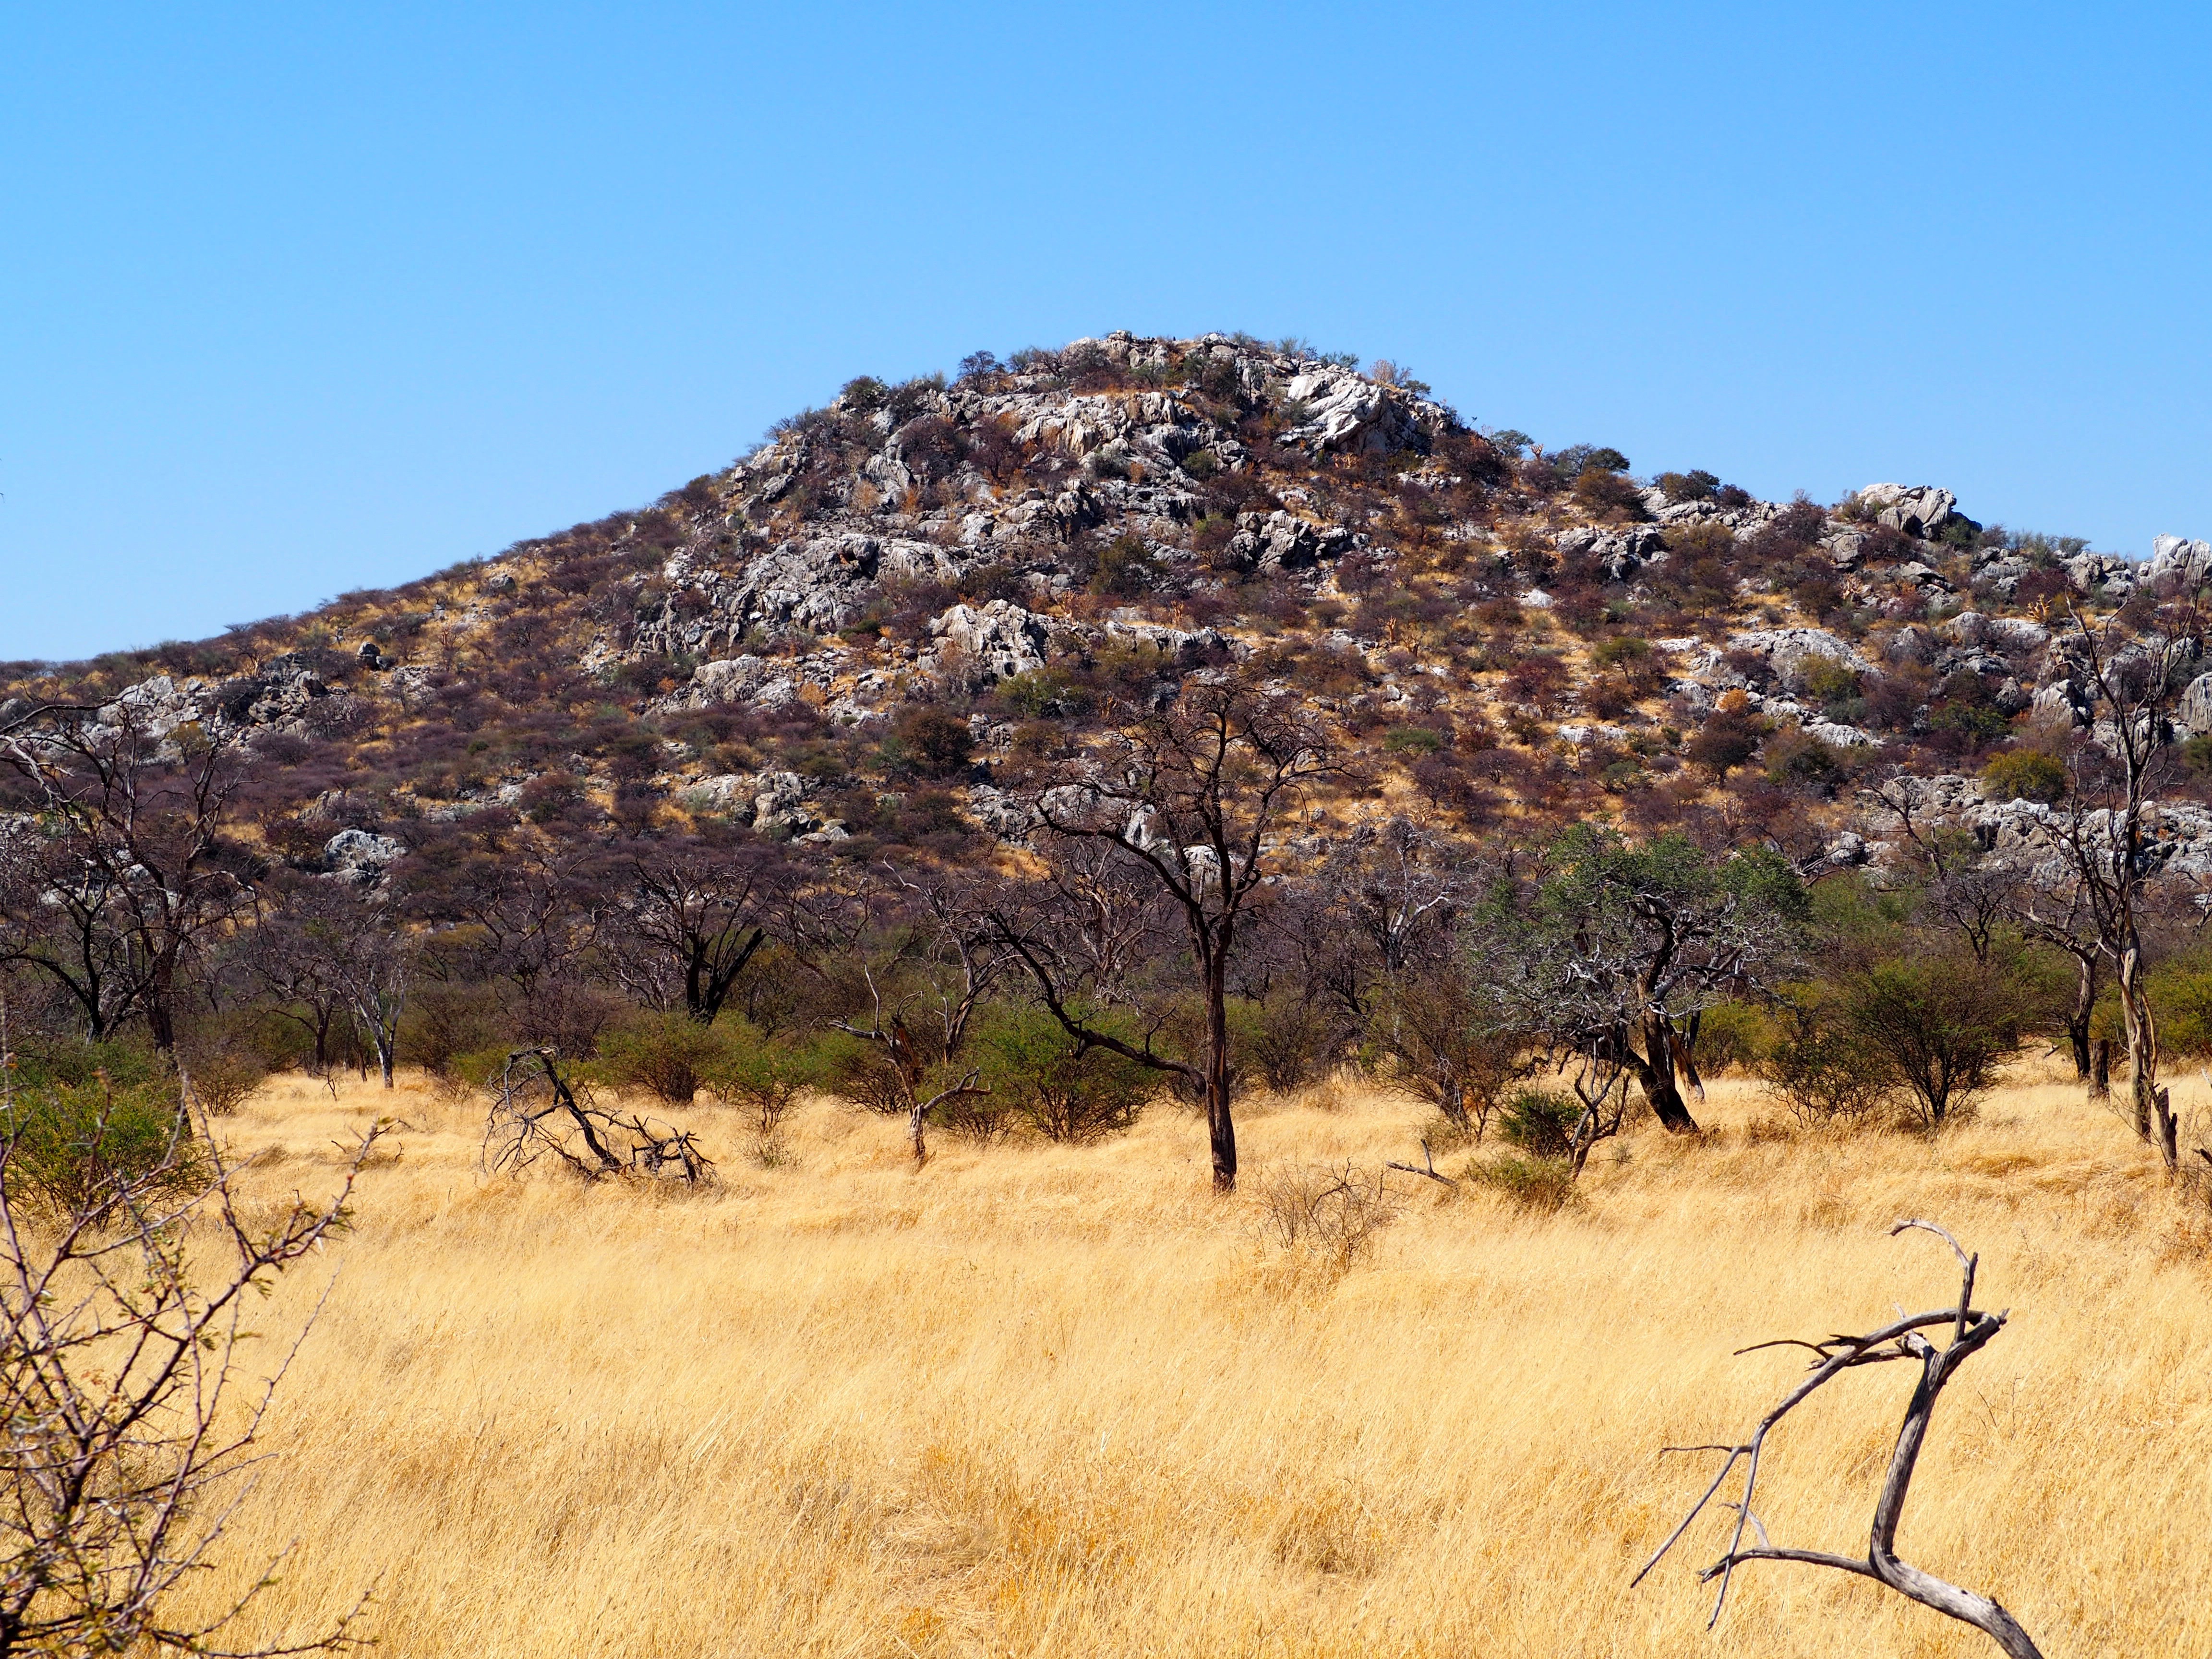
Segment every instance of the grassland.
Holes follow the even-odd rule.
[[[304,1632],[376,1580],[374,1625],[386,1656],[1949,1656],[1993,1652],[1983,1638],[1868,1585],[1805,1568],[1751,1568],[1716,1637],[1691,1565],[1716,1553],[1717,1519],[1691,1540],[1703,1551],[1632,1591],[1627,1580],[1695,1492],[1703,1464],[1654,1455],[1662,1443],[1734,1437],[1800,1370],[1788,1350],[1731,1358],[1747,1342],[1864,1327],[1955,1295],[1955,1269],[1935,1240],[1883,1237],[1899,1214],[1938,1217],[1983,1253],[1985,1296],[2014,1322],[1945,1398],[1902,1535],[1907,1557],[2004,1601],[2053,1656],[2212,1654],[2212,1265],[2124,1126],[2061,1084],[2024,1077],[1943,1137],[1769,1138],[1747,1085],[1717,1085],[1699,1145],[1643,1133],[1602,1149],[1577,1208],[1547,1216],[1399,1176],[1405,1207],[1370,1256],[1343,1275],[1267,1241],[1261,1192],[1271,1168],[1407,1156],[1417,1114],[1387,1096],[1255,1106],[1246,1119],[1246,1192],[1225,1204],[1207,1195],[1202,1132],[1170,1110],[1102,1148],[948,1146],[917,1176],[895,1124],[818,1102],[797,1115],[787,1167],[754,1167],[733,1120],[693,1113],[725,1155],[721,1189],[704,1197],[477,1176],[475,1108],[431,1094],[278,1083],[228,1122],[266,1195],[326,1188],[344,1133],[385,1109],[412,1125],[362,1187],[357,1231],[324,1257],[337,1285],[283,1397],[264,1482],[199,1593],[213,1602],[266,1552],[300,1544],[252,1619],[256,1636]],[[1778,1542],[1858,1550],[1910,1376],[1884,1366],[1826,1390],[1776,1443],[1765,1516]],[[282,1288],[269,1325],[296,1318],[328,1279],[304,1273]]]

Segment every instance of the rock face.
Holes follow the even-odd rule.
[[[337,832],[325,845],[323,856],[325,869],[332,875],[358,885],[371,885],[382,879],[388,866],[408,853],[405,844],[395,839],[356,827]]]
[[[1823,658],[1857,672],[1869,672],[1874,665],[1852,646],[1831,632],[1820,629],[1793,628],[1744,631],[1732,635],[1729,643],[1734,649],[1753,652],[1768,659],[1778,678],[1786,684],[1799,686],[1809,659]]]
[[[2147,577],[2154,582],[2171,576],[2192,586],[2201,584],[2212,574],[2212,544],[2203,540],[2189,540],[2172,535],[2161,535],[2154,538],[2153,553]]]
[[[1862,503],[1876,511],[1876,522],[1914,538],[1933,538],[1954,516],[1957,497],[1950,491],[1932,486],[1907,487],[1884,483],[1869,485],[1858,492]]]
[[[1285,442],[1305,444],[1317,453],[1330,450],[1391,453],[1413,447],[1425,426],[1433,431],[1443,418],[1441,408],[1348,371],[1331,368],[1299,373],[1289,381],[1285,394],[1293,403],[1304,405],[1305,420],[1285,434]]]
[[[2057,862],[2063,849],[2054,832],[2057,825],[2069,821],[2067,809],[2027,800],[1989,800],[1978,781],[1952,774],[1925,778],[1900,778],[1893,785],[1922,825],[1952,824],[1972,831],[1985,850],[2011,860],[2025,879],[2061,879],[2063,874]],[[2166,802],[2149,816],[2143,860],[2148,873],[2199,884],[2212,878],[2212,812],[2192,802]],[[2092,843],[2109,828],[2106,813],[2093,811],[2083,815],[2082,830]],[[1899,832],[1895,814],[1875,811],[1872,826],[1883,836]],[[1877,841],[1877,851],[1892,844]]]
[[[963,677],[974,690],[1045,667],[1051,627],[1047,618],[1003,599],[994,599],[980,608],[963,604],[955,605],[929,623],[930,633],[942,642],[932,666],[946,672],[956,656],[964,664]]]
[[[1662,531],[1652,526],[1639,525],[1619,527],[1579,526],[1561,532],[1557,540],[1558,550],[1564,557],[1589,553],[1599,561],[1609,580],[1626,581],[1648,564],[1664,558],[1668,548]]]
[[[2206,673],[2191,681],[2185,690],[2178,702],[2173,722],[2177,731],[2186,736],[2212,735],[2212,673]]]
[[[1323,557],[1334,557],[1354,545],[1352,533],[1339,525],[1316,525],[1284,510],[1266,513],[1247,512],[1237,514],[1237,531],[1228,547],[1240,568],[1267,572],[1314,568]]]

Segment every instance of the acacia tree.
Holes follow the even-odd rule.
[[[1634,1077],[1662,1124],[1673,1133],[1698,1130],[1674,1080],[1692,1018],[1723,997],[1762,992],[1775,969],[1788,960],[1806,908],[1805,892],[1785,860],[1765,850],[1711,857],[1678,833],[1636,848],[1611,830],[1578,824],[1559,837],[1529,875],[1501,877],[1486,906],[1472,919],[1468,938],[1476,968],[1492,987],[1493,1021],[1540,1034],[1559,1053],[1620,1064]]]
[[[1322,726],[1297,699],[1227,674],[1189,680],[1164,708],[1127,712],[1127,723],[1030,793],[1041,855],[1058,878],[1035,892],[1051,902],[1026,908],[1004,903],[994,912],[1000,938],[1030,975],[1041,1000],[1081,1048],[1103,1048],[1149,1067],[1183,1076],[1205,1104],[1215,1189],[1233,1191],[1237,1171],[1228,1012],[1231,957],[1255,896],[1282,864],[1274,840],[1289,814],[1318,781],[1343,769]],[[1068,852],[1078,846],[1106,850],[1111,866],[1180,921],[1203,1027],[1194,1058],[1174,1057],[1102,1028],[1087,984],[1096,975],[1079,954],[1094,949],[1079,937],[1057,933],[1054,924],[1079,915],[1098,884],[1069,869]],[[1144,915],[1124,887],[1119,915]]]
[[[157,733],[134,704],[121,701],[96,712],[76,708],[37,710],[0,732],[0,761],[27,815],[0,834],[0,963],[18,962],[47,975],[67,993],[92,1036],[101,1039],[130,1018],[143,1018],[158,1048],[174,1048],[178,1012],[204,948],[246,915],[252,896],[244,855],[225,839],[232,801],[244,776],[246,753],[239,744],[211,742],[193,725]]]

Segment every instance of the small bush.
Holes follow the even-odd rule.
[[[716,1024],[713,1032],[721,1041],[721,1050],[701,1066],[701,1082],[722,1102],[742,1109],[758,1135],[770,1138],[778,1133],[782,1120],[800,1093],[817,1085],[824,1073],[825,1060],[818,1050],[768,1037],[744,1021],[726,1018]]]
[[[1571,1164],[1563,1157],[1505,1155],[1497,1156],[1472,1165],[1464,1177],[1468,1183],[1492,1192],[1522,1208],[1542,1212],[1558,1212],[1576,1201],[1578,1195]]]
[[[1097,1048],[1084,1054],[1052,1015],[1043,1008],[1026,1007],[996,1010],[977,1036],[984,1079],[993,1092],[987,1099],[994,1113],[1008,1114],[1055,1142],[1091,1142],[1129,1129],[1159,1084],[1157,1073],[1122,1056]]]
[[[1516,1091],[1504,1103],[1498,1115],[1500,1133],[1507,1142],[1540,1158],[1563,1158],[1569,1153],[1571,1135],[1583,1111],[1579,1103],[1567,1095],[1533,1085]]]
[[[967,768],[973,753],[973,739],[966,718],[931,704],[909,704],[900,713],[882,747],[883,757],[888,765],[929,777],[948,777]]]
[[[1985,793],[1996,800],[2025,799],[2047,804],[2055,803],[2064,796],[2069,784],[2065,766],[2054,757],[2037,750],[2013,750],[1994,756],[1982,769],[1981,779]]]
[[[1370,1176],[1349,1163],[1342,1168],[1306,1167],[1274,1170],[1260,1185],[1260,1212],[1265,1237],[1285,1251],[1312,1257],[1337,1273],[1346,1272],[1373,1247],[1381,1231],[1395,1220],[1399,1206],[1377,1175]]]
[[[1117,537],[1098,553],[1096,568],[1089,584],[1092,593],[1135,599],[1146,592],[1159,570],[1150,550],[1142,540],[1130,534]]]
[[[1443,737],[1431,728],[1402,725],[1389,728],[1383,738],[1383,748],[1389,753],[1423,756],[1436,753],[1443,745]]]
[[[118,1045],[78,1043],[19,1056],[8,1100],[0,1106],[0,1140],[7,1145],[10,1188],[55,1216],[105,1216],[125,1188],[169,1164],[168,1173],[146,1192],[157,1198],[191,1190],[199,1179],[201,1160],[174,1082],[153,1059]]]
[[[1702,470],[1693,470],[1686,473],[1666,472],[1660,474],[1656,482],[1668,501],[1674,503],[1712,500],[1721,483],[1716,475]]]
[[[1870,1052],[1863,1041],[1829,1024],[1808,1021],[1802,1029],[1778,1045],[1757,1066],[1768,1095],[1804,1126],[1865,1121],[1892,1105],[1897,1092],[1895,1079],[1881,1055]]]
[[[597,1072],[609,1083],[647,1089],[665,1104],[689,1105],[715,1068],[728,1059],[731,1045],[726,1036],[681,1013],[639,1013],[620,1022],[600,1036]]]
[[[1693,1054],[1700,1071],[1710,1075],[1734,1067],[1746,1067],[1755,1064],[1772,1050],[1776,1038],[1771,1021],[1762,1010],[1743,1002],[1723,1001],[1704,1010],[1699,1015]]]

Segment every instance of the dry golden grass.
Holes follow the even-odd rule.
[[[2176,1205],[2119,1122],[2056,1083],[2021,1083],[1943,1138],[1764,1139],[1743,1085],[1715,1088],[1715,1139],[1686,1146],[1648,1132],[1602,1149],[1578,1209],[1540,1218],[1403,1177],[1405,1212],[1347,1276],[1300,1267],[1261,1239],[1255,1178],[1228,1204],[1206,1195],[1201,1131],[1170,1110],[1103,1148],[946,1149],[917,1176],[895,1125],[820,1103],[798,1115],[789,1168],[747,1164],[736,1123],[696,1113],[725,1151],[723,1188],[706,1197],[477,1176],[475,1112],[403,1089],[401,1156],[363,1181],[356,1232],[328,1252],[337,1285],[283,1398],[267,1479],[202,1591],[211,1601],[289,1539],[301,1548],[252,1618],[255,1635],[305,1632],[381,1576],[373,1621],[387,1656],[1948,1656],[1994,1651],[1982,1637],[1866,1584],[1806,1568],[1747,1568],[1717,1637],[1691,1567],[1717,1553],[1717,1518],[1638,1590],[1626,1582],[1698,1487],[1703,1462],[1654,1456],[1662,1442],[1735,1437],[1799,1370],[1787,1350],[1730,1358],[1747,1341],[1865,1327],[1955,1295],[1954,1267],[1935,1240],[1882,1235],[1901,1213],[1940,1218],[1982,1253],[1984,1293],[2014,1318],[1945,1397],[1902,1534],[1908,1558],[2006,1601],[2053,1656],[2212,1654],[2212,1261],[2177,1245]],[[1777,1541],[1857,1550],[1909,1383],[1905,1366],[1844,1378],[1779,1435],[1763,1488]],[[392,1097],[284,1081],[229,1122],[269,1194],[325,1187],[343,1135]],[[1243,1127],[1248,1169],[1408,1155],[1414,1109],[1377,1097],[1252,1110]],[[296,1274],[271,1322],[301,1310],[320,1285]]]

